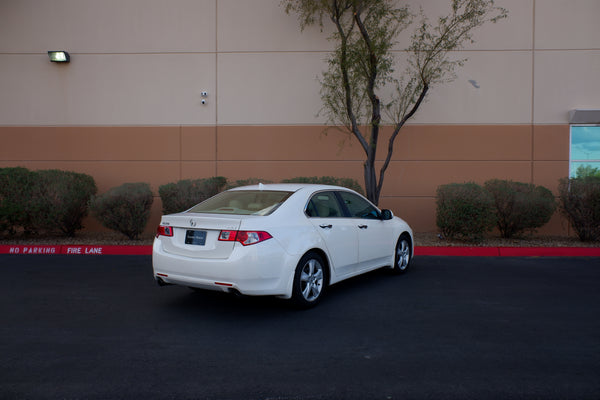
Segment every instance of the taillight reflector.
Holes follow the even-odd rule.
[[[267,232],[263,231],[244,231],[224,230],[220,232],[218,241],[236,241],[240,243],[245,246],[259,243],[269,239],[273,237]]]
[[[173,237],[173,228],[170,226],[159,225],[157,229],[156,237],[163,236]]]

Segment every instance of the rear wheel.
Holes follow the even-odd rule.
[[[304,255],[299,262],[296,269],[294,279],[292,297],[294,304],[302,308],[307,308],[315,306],[320,300],[324,292],[326,283],[325,274],[325,264],[321,256],[316,253],[311,252]]]
[[[408,268],[410,264],[412,257],[412,242],[410,236],[407,234],[402,234],[399,239],[396,246],[395,256],[395,260],[393,270],[396,273],[400,274],[405,272]]]

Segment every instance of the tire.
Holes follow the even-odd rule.
[[[405,272],[409,267],[410,263],[412,259],[412,243],[411,239],[409,235],[405,233],[401,235],[397,243],[395,251],[395,257],[393,269],[394,273],[401,274]]]
[[[322,258],[319,254],[313,252],[309,252],[302,257],[296,268],[294,277],[292,297],[292,301],[298,308],[308,308],[313,307],[319,303],[324,293],[326,286],[326,265]]]

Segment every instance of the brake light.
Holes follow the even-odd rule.
[[[260,231],[242,231],[228,230],[224,230],[220,232],[218,241],[236,241],[240,243],[245,246],[259,243],[266,240],[273,238],[268,232]]]
[[[173,228],[170,226],[159,225],[157,229],[156,237],[163,236],[172,237],[173,235]]]

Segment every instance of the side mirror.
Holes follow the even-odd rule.
[[[392,211],[388,209],[384,209],[381,213],[381,219],[384,220],[389,220],[393,219],[394,215]]]

